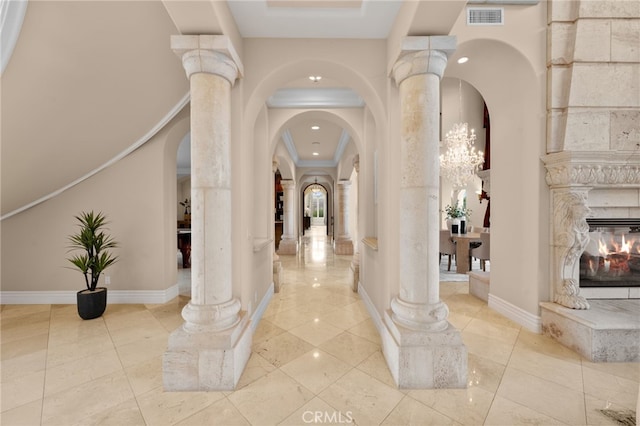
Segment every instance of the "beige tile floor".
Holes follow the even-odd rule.
[[[161,359],[169,333],[181,324],[180,310],[189,299],[183,295],[165,305],[110,305],[101,319],[80,321],[74,305],[2,305],[1,318],[1,425],[269,425],[340,424],[379,425],[558,425],[618,425],[601,411],[633,412],[636,407],[640,376],[640,363],[594,364],[543,336],[529,332],[488,308],[485,303],[468,294],[467,282],[441,282],[441,295],[450,308],[450,321],[460,329],[469,351],[469,387],[461,390],[398,390],[394,385],[381,352],[380,339],[361,299],[348,288],[349,256],[334,256],[321,234],[304,238],[299,256],[281,256],[285,270],[283,288],[273,298],[254,336],[252,355],[235,392],[162,392]]]

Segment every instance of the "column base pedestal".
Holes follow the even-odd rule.
[[[165,391],[229,391],[234,390],[246,365],[251,353],[252,335],[246,313],[242,310],[239,314],[241,318],[239,323],[229,329],[216,332],[187,332],[182,326],[170,333],[167,350],[163,357],[163,385]]]
[[[396,383],[400,389],[440,389],[467,388],[468,366],[467,347],[463,344],[460,332],[450,324],[443,332],[427,332],[411,330],[395,323],[391,318],[392,313],[389,309],[385,314],[382,332],[383,350],[387,364]]]
[[[351,239],[347,239],[341,240],[339,239],[334,242],[334,253],[337,255],[353,255],[354,253],[353,243]]]
[[[278,249],[278,255],[293,255],[297,254],[298,250],[298,241],[295,239],[284,239],[280,241]]]
[[[352,288],[353,292],[357,292],[358,291],[359,281],[359,262],[352,261],[350,267],[352,278]]]
[[[280,287],[280,285],[282,277],[282,269],[283,271],[282,265],[280,261],[274,261],[273,264],[273,272],[274,292],[278,294]]]

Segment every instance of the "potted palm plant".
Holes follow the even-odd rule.
[[[118,260],[109,250],[118,246],[113,238],[105,233],[107,222],[104,214],[91,212],[83,212],[75,217],[78,221],[78,232],[69,236],[70,246],[70,251],[81,250],[81,254],[76,254],[67,259],[84,275],[86,288],[77,293],[77,306],[80,317],[86,320],[100,317],[106,309],[107,297],[107,287],[98,287],[99,279],[103,271]]]

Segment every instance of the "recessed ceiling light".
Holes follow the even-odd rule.
[[[320,154],[317,152],[313,152],[312,154],[313,156],[317,156]]]
[[[318,130],[321,128],[317,125],[315,125],[310,127],[312,128],[310,129],[314,130]]]
[[[318,82],[323,78],[320,76],[309,76],[309,79],[313,82]]]
[[[465,63],[470,59],[467,57],[462,57],[457,60],[458,65],[459,64],[463,64]]]

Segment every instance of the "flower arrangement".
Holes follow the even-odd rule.
[[[447,214],[447,218],[454,219],[454,218],[469,217],[471,214],[471,210],[467,208],[466,203],[466,198],[463,202],[462,206],[458,206],[458,202],[454,205],[447,205],[444,210]]]

